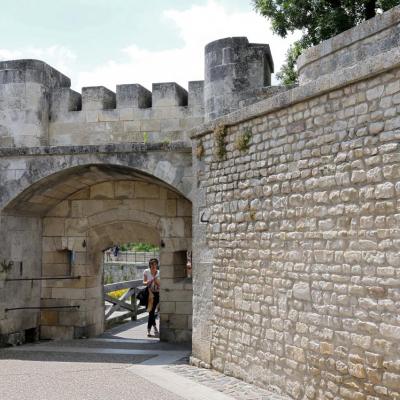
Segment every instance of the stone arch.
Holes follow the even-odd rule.
[[[68,338],[95,335],[103,331],[103,307],[101,278],[98,255],[101,248],[105,248],[111,239],[103,234],[117,225],[130,232],[135,229],[147,229],[153,241],[162,239],[165,244],[164,253],[165,294],[171,290],[191,291],[191,283],[185,286],[174,279],[174,253],[191,249],[191,202],[174,187],[154,177],[137,170],[116,165],[99,166],[90,164],[76,168],[70,168],[40,180],[24,191],[7,205],[2,212],[0,234],[4,239],[7,230],[16,230],[22,239],[30,244],[19,256],[25,265],[27,256],[33,260],[31,267],[24,271],[24,275],[49,277],[70,276],[75,279],[45,281],[42,285],[37,285],[29,291],[21,291],[21,303],[32,297],[35,306],[79,306],[79,310],[67,311],[45,311],[33,313],[27,324],[24,313],[18,313],[12,326],[0,317],[0,329],[5,333],[15,330],[27,329],[40,325],[41,338]],[[171,308],[171,298],[164,316],[164,338],[173,341],[190,339],[190,315],[174,317],[176,307]],[[128,236],[114,229],[118,241]],[[191,303],[190,295],[185,294],[186,303]],[[27,242],[32,235],[36,238],[32,243]],[[11,250],[9,258],[16,258]],[[25,226],[30,221],[34,227]],[[184,330],[182,320],[186,319]]]
[[[33,157],[26,157],[22,162],[16,156],[3,160],[4,167],[7,168],[12,179],[8,179],[4,175],[4,185],[0,189],[0,210],[10,210],[18,199],[29,198],[35,192],[39,194],[51,187],[56,187],[61,182],[67,183],[70,177],[74,182],[74,177],[92,173],[93,179],[97,175],[99,183],[100,175],[118,175],[122,177],[130,177],[134,174],[144,179],[155,180],[178,192],[188,199],[192,199],[191,170],[191,152],[184,151],[175,153],[171,151],[126,152],[107,153],[105,148],[104,152],[99,153],[67,154],[56,154],[52,155],[38,154]],[[38,201],[36,201],[37,209],[33,212],[36,214],[41,212]],[[35,209],[31,204],[30,210]],[[15,175],[20,177],[14,180]],[[73,186],[76,190],[76,181]]]

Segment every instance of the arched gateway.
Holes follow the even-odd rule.
[[[163,150],[152,156],[148,153],[145,158],[138,153],[135,159],[141,159],[141,169],[113,164],[99,163],[100,158],[97,154],[97,164],[85,164],[71,167],[62,161],[43,162],[36,164],[50,167],[35,171],[36,180],[27,186],[28,176],[8,188],[9,192],[17,195],[3,207],[1,218],[3,258],[13,260],[15,265],[7,276],[2,292],[5,304],[4,319],[0,321],[1,331],[22,334],[38,329],[41,338],[52,339],[86,337],[101,333],[104,329],[104,308],[102,283],[101,251],[116,242],[144,241],[157,245],[162,244],[160,253],[163,283],[162,296],[165,301],[161,316],[161,339],[171,341],[191,341],[192,283],[182,278],[184,265],[177,266],[173,257],[191,249],[191,211],[190,192],[183,194],[176,188],[185,187],[169,169],[169,177],[159,165],[167,166],[170,152]],[[175,162],[174,171],[184,178],[185,172],[185,155],[180,166]],[[169,180],[168,183],[145,172],[151,162],[155,168],[155,173]],[[107,153],[110,158],[121,164],[126,160],[120,155],[121,161]],[[89,155],[84,160],[89,162],[94,158]]]

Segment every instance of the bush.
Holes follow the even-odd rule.
[[[120,250],[123,251],[128,251],[145,252],[149,252],[158,251],[159,247],[151,244],[145,243],[140,243],[142,242],[136,243],[131,242],[129,243],[123,244],[120,246]]]
[[[128,290],[129,289],[121,289],[116,291],[110,292],[108,294],[109,296],[114,298],[117,299],[118,299],[125,294]]]

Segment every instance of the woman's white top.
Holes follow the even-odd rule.
[[[144,270],[143,275],[144,279],[142,280],[147,281],[147,285],[153,293],[154,292],[159,292],[160,290],[160,285],[155,283],[155,278],[159,278],[157,279],[160,280],[160,274],[159,269],[154,277],[151,273],[151,271],[149,267],[148,269]]]

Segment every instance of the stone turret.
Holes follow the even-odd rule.
[[[51,91],[55,88],[70,87],[70,79],[45,63],[37,60],[16,60],[0,62],[0,147],[35,146],[47,144],[49,128],[49,116]]]
[[[205,49],[205,84],[204,88],[205,112],[205,120],[211,120],[234,111],[239,108],[240,101],[253,97],[254,91],[263,87],[271,85],[271,73],[275,71],[269,45],[267,44],[251,44],[246,37],[234,37],[217,40],[208,44]]]

